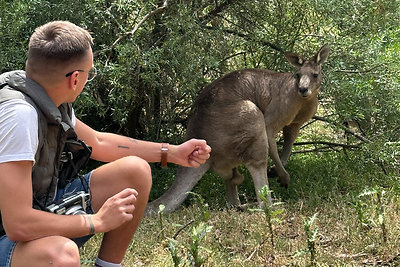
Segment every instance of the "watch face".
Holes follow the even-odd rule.
[[[168,151],[168,144],[164,143],[162,143],[161,151]]]

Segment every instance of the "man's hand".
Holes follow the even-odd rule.
[[[177,146],[175,151],[171,149],[171,157],[175,159],[174,161],[178,164],[187,167],[194,167],[196,168],[205,163],[208,158],[210,157],[211,147],[207,145],[206,141],[197,139],[191,139]]]
[[[97,213],[93,217],[93,221],[95,229],[95,233],[102,232],[108,232],[120,226],[124,223],[128,221],[132,220],[135,207],[136,198],[138,194],[136,190],[129,188],[127,188],[106,200],[106,201]]]

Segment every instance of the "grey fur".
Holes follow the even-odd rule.
[[[260,69],[246,69],[230,73],[206,86],[200,93],[193,106],[187,129],[186,138],[204,138],[212,148],[211,157],[205,164],[198,168],[189,168],[179,167],[174,183],[162,196],[148,205],[147,212],[157,211],[159,204],[164,204],[166,213],[175,210],[186,198],[187,192],[191,191],[207,170],[211,168],[225,180],[226,190],[226,200],[230,206],[240,205],[237,189],[237,185],[242,183],[243,177],[237,170],[238,164],[244,164],[252,176],[256,192],[263,186],[268,184],[267,175],[267,161],[269,153],[275,164],[275,170],[279,177],[280,184],[285,187],[289,186],[290,176],[284,167],[288,160],[291,153],[292,146],[299,133],[299,128],[316,113],[318,105],[318,95],[322,81],[321,64],[325,62],[329,53],[329,49],[326,44],[309,60],[290,52],[284,53],[287,60],[298,69],[296,73],[282,73]],[[283,130],[284,142],[283,148],[280,158],[277,150],[276,135]],[[257,196],[259,204],[262,201]]]

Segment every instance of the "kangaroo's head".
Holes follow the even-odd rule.
[[[299,95],[304,98],[307,98],[312,96],[318,94],[321,85],[322,79],[321,65],[325,62],[328,56],[329,52],[329,47],[325,44],[312,58],[308,60],[299,55],[290,52],[286,52],[285,55],[289,63],[297,68],[297,71],[294,75],[296,82]]]

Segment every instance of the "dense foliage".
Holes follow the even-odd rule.
[[[387,173],[394,171],[390,166],[396,166],[398,162],[400,92],[399,88],[400,10],[399,0],[356,0],[348,1],[324,0],[273,1],[211,0],[204,1],[160,0],[143,1],[139,0],[86,0],[72,6],[68,1],[19,0],[15,1],[0,0],[0,49],[1,53],[0,72],[23,68],[29,36],[36,27],[50,20],[69,20],[90,30],[95,38],[95,63],[100,75],[87,88],[78,100],[75,107],[82,120],[96,129],[122,133],[136,138],[177,142],[182,141],[186,120],[193,100],[204,85],[226,73],[236,69],[257,67],[283,71],[292,71],[281,52],[290,50],[309,56],[325,43],[331,46],[331,54],[324,68],[325,75],[319,115],[325,119],[331,127],[325,137],[317,133],[316,140],[334,141],[343,134],[343,122],[358,122],[363,139],[352,138],[350,142],[361,145],[360,155],[371,161],[381,163]]]
[[[287,0],[81,0],[79,4],[58,0],[0,0],[0,73],[24,67],[29,37],[36,27],[52,20],[69,20],[93,32],[95,61],[99,74],[87,87],[75,104],[75,108],[81,119],[95,129],[125,134],[135,138],[176,143],[184,138],[186,120],[198,91],[208,83],[226,73],[241,68],[267,68],[279,71],[293,71],[283,56],[284,51],[293,51],[308,57],[324,44],[329,44],[331,53],[323,69],[325,75],[318,117],[303,130],[299,140],[308,146],[295,146],[296,151],[313,153],[296,154],[291,159],[287,168],[293,178],[289,189],[280,188],[274,181],[270,183],[275,195],[286,202],[282,225],[277,225],[277,248],[271,247],[264,241],[267,229],[258,215],[228,211],[215,211],[209,224],[215,227],[214,235],[205,245],[213,249],[207,266],[260,266],[270,261],[279,266],[306,266],[309,262],[304,256],[295,258],[294,254],[304,247],[303,220],[318,212],[320,238],[316,244],[318,266],[358,266],[398,262],[399,169],[400,105],[400,0]],[[166,266],[165,262],[172,264],[160,234],[155,236],[156,220],[146,219],[131,247],[132,254],[126,257],[127,266]],[[196,189],[214,209],[224,207],[223,182],[208,172]],[[174,167],[161,170],[156,166],[153,171],[155,189],[163,192],[175,175]],[[192,212],[177,213],[168,217],[164,236],[173,236],[178,223],[186,224],[196,209]],[[243,201],[254,197],[251,179],[246,179],[240,190]],[[99,241],[94,240],[93,253],[85,252],[88,263],[92,263],[97,251]],[[388,234],[380,230],[387,226]],[[241,170],[248,176],[243,166]]]

